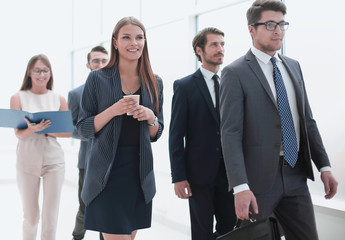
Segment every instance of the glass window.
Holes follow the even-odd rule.
[[[73,88],[77,87],[85,83],[85,82],[90,71],[86,66],[87,62],[87,55],[91,48],[84,49],[74,52],[73,57]]]
[[[245,2],[236,5],[230,6],[217,10],[199,15],[198,20],[197,27],[198,25],[198,31],[206,27],[215,27],[224,32],[225,36],[225,51],[223,67],[229,64],[236,59],[244,55],[250,48],[252,44],[251,38],[248,30],[246,16],[246,12],[252,3],[253,2]]]
[[[101,34],[106,37],[106,40],[110,39],[111,37],[112,32],[116,24],[121,18],[129,16],[133,16],[134,17],[140,19],[140,0],[131,0],[121,1],[107,0],[103,0],[102,3],[102,30]]]
[[[332,165],[332,170],[339,183],[345,183],[345,176],[343,170],[345,168],[344,155],[345,143],[343,139],[345,134],[345,129],[343,126],[345,119],[344,104],[345,100],[345,84],[343,71],[344,63],[345,49],[342,47],[345,41],[345,33],[342,21],[339,20],[343,13],[343,8],[334,6],[344,5],[342,1],[331,1],[333,4],[313,4],[307,1],[292,1],[286,1],[287,7],[287,14],[286,18],[290,23],[290,27],[286,34],[286,55],[291,57],[299,61],[301,65],[310,103],[322,137]],[[323,203],[329,206],[337,203],[337,201],[326,201],[323,197],[324,194],[323,185],[318,175],[318,171],[315,168],[315,181],[308,184],[313,195],[318,197]],[[338,192],[334,199],[345,199],[345,188],[338,187]],[[300,9],[311,9],[312,5],[312,11],[308,11],[308,15]]]
[[[73,3],[73,34],[72,32],[73,38],[73,44],[76,45],[76,44],[81,45],[86,45],[91,42],[96,41],[99,37],[101,33],[101,5],[99,1],[87,0],[74,0]]]
[[[190,11],[194,6],[194,0],[184,0],[164,1],[150,0],[142,1],[142,20],[146,27],[155,26],[165,24],[174,21],[183,19]]]

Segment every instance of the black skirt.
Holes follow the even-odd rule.
[[[139,229],[148,228],[151,226],[152,210],[152,201],[146,205],[140,184],[139,173],[139,156],[138,147],[128,146],[118,146],[115,160],[107,183],[105,189],[86,207],[84,225],[85,229],[112,234],[131,234],[132,231]]]

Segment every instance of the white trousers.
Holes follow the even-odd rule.
[[[56,240],[56,232],[58,217],[61,192],[65,173],[65,163],[58,163],[60,164],[47,165],[42,167],[40,177],[24,171],[20,168],[17,167],[17,182],[22,201],[24,217],[23,224],[23,240],[36,240],[38,225],[40,217],[40,207],[39,200],[40,184],[42,179],[43,185],[43,197],[41,219],[41,240]]]

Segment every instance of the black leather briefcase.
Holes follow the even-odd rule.
[[[236,224],[233,230],[221,236],[217,237],[217,240],[279,240],[281,239],[277,220],[273,217],[268,217],[268,218],[261,220],[256,221],[255,219],[251,218],[250,223],[241,227],[242,220],[237,220]]]

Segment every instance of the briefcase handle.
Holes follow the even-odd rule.
[[[238,229],[241,225],[243,221],[244,220],[241,220],[237,218],[236,223],[233,229],[234,230]],[[249,221],[252,223],[256,222],[256,219],[252,217],[251,216]]]

